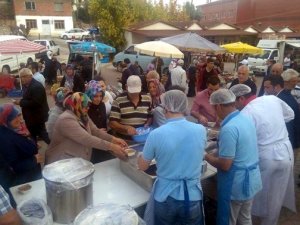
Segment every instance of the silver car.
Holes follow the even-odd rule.
[[[46,49],[52,51],[53,54],[55,55],[59,55],[60,53],[60,49],[59,45],[58,45],[52,40],[34,40],[33,42],[46,46]]]

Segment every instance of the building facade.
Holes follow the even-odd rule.
[[[43,35],[58,36],[65,31],[73,28],[72,7],[72,0],[56,0],[52,1],[38,0],[14,0],[14,8],[16,23],[18,25],[23,24],[30,29],[30,35]]]
[[[300,29],[300,0],[288,0],[290,1],[282,0],[220,0],[205,5],[197,6],[201,8],[203,15],[201,23],[209,25],[210,23],[214,23],[218,22],[227,23],[240,26],[248,26],[252,25],[262,30],[268,26],[277,27],[287,26],[293,29]]]

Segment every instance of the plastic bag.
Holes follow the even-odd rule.
[[[93,164],[86,160],[79,158],[72,158],[70,159],[66,159],[55,162],[45,166],[42,172],[43,176],[46,180],[46,184],[50,189],[50,186],[58,192],[62,192],[66,190],[77,190],[81,188],[90,184],[93,180],[92,174],[93,174],[95,170]]]
[[[110,203],[104,204],[104,203],[93,207],[89,207],[82,211],[76,218],[74,222],[74,225],[114,225],[114,224],[119,225],[146,225],[144,221],[140,218],[131,206],[127,205],[109,204]]]
[[[24,225],[51,225],[53,224],[53,220],[52,213],[50,209],[47,205],[46,202],[41,199],[38,199],[35,198],[21,202],[17,207],[17,210],[21,218]]]

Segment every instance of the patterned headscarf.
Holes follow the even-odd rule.
[[[89,97],[85,94],[80,92],[75,92],[70,96],[65,99],[64,104],[65,108],[70,110],[75,114],[78,119],[79,122],[86,127],[88,122],[88,116],[87,112],[83,112],[83,108],[89,107],[88,106],[91,101]]]
[[[56,91],[54,96],[55,104],[60,107],[63,108],[63,104],[64,100],[66,97],[67,96],[72,94],[72,92],[68,91],[70,90],[64,87],[59,87]]]
[[[158,79],[150,79],[151,80],[148,80],[147,84],[148,88],[151,83],[155,83],[154,84],[156,87],[156,96],[154,97],[151,96],[152,100],[152,108],[153,108],[159,105],[161,102],[160,98],[161,94],[165,92],[165,90],[163,86],[159,81]]]
[[[91,80],[88,84],[87,88],[85,93],[86,93],[91,100],[93,100],[93,99],[97,93],[101,92],[102,93],[102,97],[104,97],[105,93],[103,89],[101,87],[98,81],[92,80]]]
[[[29,132],[24,122],[21,123],[20,127],[16,128],[12,128],[9,123],[22,113],[11,103],[7,103],[0,106],[0,126],[4,126],[14,131],[15,132],[24,136],[29,136]]]

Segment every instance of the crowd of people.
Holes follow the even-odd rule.
[[[257,87],[255,83],[249,76],[249,68],[242,64],[237,71],[238,75],[228,87],[223,85],[220,68],[212,58],[198,60],[194,59],[188,67],[182,59],[172,61],[167,70],[163,70],[163,60],[158,57],[151,61],[144,72],[137,63],[131,63],[129,59],[124,60],[121,81],[123,92],[116,94],[110,91],[102,77],[97,75],[92,79],[86,79],[78,72],[74,64],[61,64],[59,71],[62,76],[60,81],[47,73],[58,68],[49,68],[48,72],[42,71],[38,63],[31,62],[19,72],[23,90],[22,98],[0,106],[0,185],[0,222],[8,212],[18,223],[19,218],[11,206],[5,191],[10,195],[10,187],[41,178],[41,165],[50,163],[63,159],[77,157],[96,163],[117,157],[126,161],[128,144],[137,133],[137,128],[151,126],[155,128],[148,136],[143,152],[138,158],[138,165],[141,170],[146,170],[154,158],[157,166],[157,178],[145,214],[146,224],[204,224],[203,194],[200,181],[202,160],[205,160],[218,169],[218,195],[217,224],[222,225],[231,224],[251,225],[253,220],[262,225],[276,225],[283,205],[295,212],[295,198],[293,168],[296,149],[300,147],[300,110],[296,87],[300,74],[292,69],[283,70],[284,66],[278,63],[271,65],[261,87]],[[205,152],[207,137],[206,127],[210,125],[221,130],[218,137],[218,150],[209,154]],[[51,92],[56,104],[49,109],[46,92],[47,84],[54,84]],[[45,157],[39,153],[39,139],[47,144]],[[191,112],[188,111],[188,97],[194,97]],[[196,121],[191,123],[186,117],[190,114]],[[16,206],[11,196],[10,203]]]

